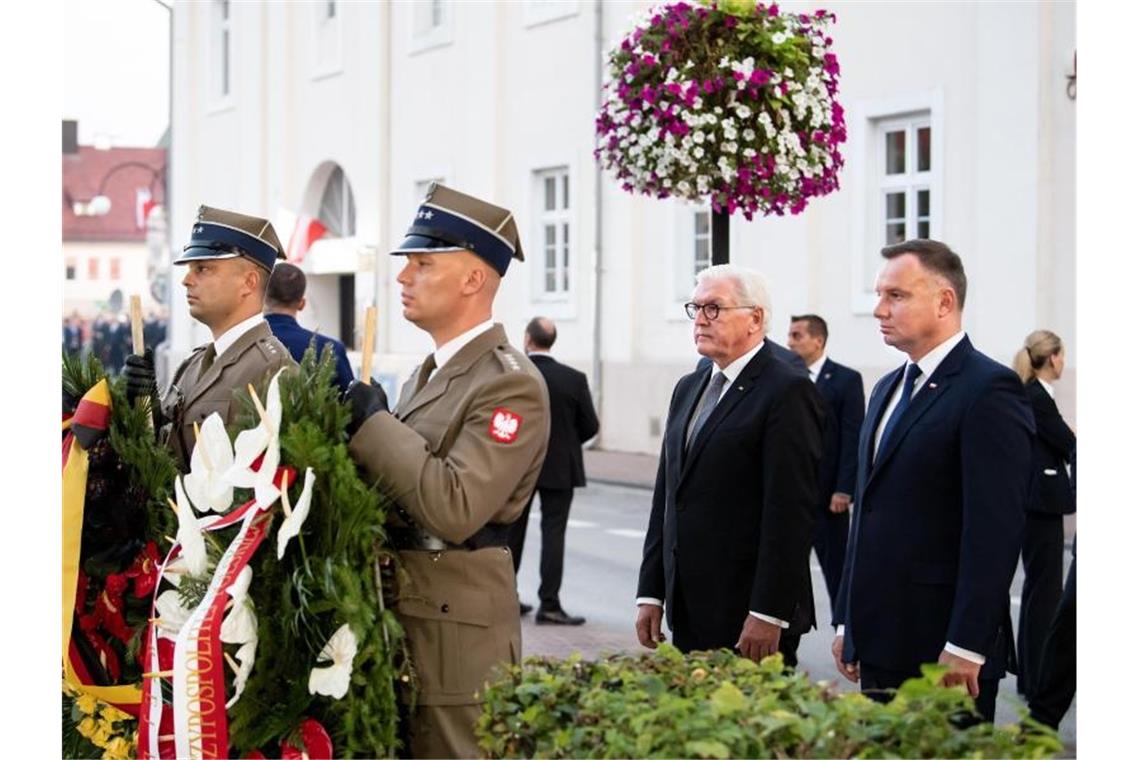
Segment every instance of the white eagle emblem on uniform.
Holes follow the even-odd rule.
[[[522,418],[508,409],[500,407],[493,411],[489,428],[489,433],[493,440],[504,443],[510,443],[517,439],[518,433],[521,426]]]

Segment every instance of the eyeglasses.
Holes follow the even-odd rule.
[[[689,302],[683,305],[689,319],[696,319],[698,311],[702,311],[707,320],[712,321],[716,320],[722,310],[733,309],[753,309],[759,307],[746,305],[736,306],[721,306],[715,303],[698,304],[694,302]]]

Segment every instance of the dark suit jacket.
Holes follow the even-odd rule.
[[[545,353],[527,354],[543,376],[549,393],[551,419],[550,436],[545,460],[537,482],[537,488],[565,490],[586,485],[583,461],[582,444],[597,434],[599,425],[585,374],[573,368],[560,363]]]
[[[675,628],[675,594],[678,583],[684,587],[685,610],[695,627],[708,632],[718,646],[733,647],[750,610],[790,622],[789,634],[802,633],[815,624],[809,562],[816,507],[816,487],[823,421],[822,400],[809,379],[762,349],[733,382],[695,438],[687,455],[682,453],[686,428],[711,374],[708,370],[697,370],[678,381],[671,399],[640,572],[637,596],[663,599],[670,628]]]
[[[903,372],[901,367],[882,378],[873,389],[859,444],[859,464],[853,524],[836,611],[836,623],[845,625],[845,662],[861,661],[895,671],[916,671],[921,663],[936,661],[947,642],[988,657],[981,676],[994,679],[1004,674],[1009,636],[1009,589],[1018,558],[1032,473],[1031,458],[1034,421],[1022,384],[1012,371],[979,353],[965,337],[927,378],[872,464],[874,437],[884,409]]]
[[[818,501],[826,509],[833,493],[839,492],[854,496],[855,491],[859,433],[864,417],[863,381],[860,373],[827,358],[822,366],[816,386],[825,400],[827,414],[823,437],[823,453],[820,468]]]
[[[1074,457],[1076,441],[1075,435],[1060,415],[1056,403],[1039,381],[1035,379],[1026,384],[1026,391],[1033,409],[1037,433],[1034,440],[1034,480],[1029,502],[1029,511],[1051,514],[1069,514],[1075,512],[1075,499],[1065,463]]]
[[[286,347],[295,361],[299,364],[311,341],[315,339],[318,361],[327,345],[332,347],[335,372],[335,382],[342,392],[350,385],[354,378],[344,345],[339,341],[300,326],[294,317],[282,314],[266,314],[265,318],[274,334]]]

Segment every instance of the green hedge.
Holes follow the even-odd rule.
[[[972,709],[972,702],[963,689],[938,686],[944,667],[924,665],[924,677],[906,682],[890,704],[884,705],[857,693],[840,693],[828,681],[812,682],[804,672],[786,670],[778,654],[758,664],[725,650],[683,654],[666,643],[654,653],[613,655],[591,662],[575,655],[565,660],[533,657],[505,671],[487,687],[485,707],[476,729],[481,749],[490,757],[825,757],[1050,757],[1064,748],[1052,730],[1035,723],[997,727],[983,722],[962,730],[953,721]]]

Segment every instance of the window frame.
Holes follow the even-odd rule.
[[[674,199],[675,208],[671,211],[674,220],[673,229],[673,259],[669,277],[666,320],[673,322],[686,322],[690,321],[683,311],[683,304],[689,301],[695,284],[695,278],[697,271],[696,244],[698,235],[696,221],[699,214],[706,214],[709,220],[708,233],[708,263],[705,268],[712,265],[712,227],[711,206],[707,200],[699,202]]]
[[[65,260],[65,281],[73,281],[77,280],[78,268],[76,258],[70,257]]]
[[[523,27],[529,29],[557,21],[577,16],[580,10],[580,4],[578,0],[526,0],[523,4]]]
[[[98,256],[89,256],[87,262],[87,279],[91,281],[96,281],[100,279],[100,261]]]
[[[206,100],[209,104],[208,113],[212,114],[229,110],[234,106],[235,99],[234,36],[234,13],[237,6],[232,0],[213,0],[204,8],[209,15],[207,28],[209,32],[209,70],[207,79],[209,96]],[[221,11],[224,6],[225,14]]]
[[[852,104],[850,126],[851,157],[847,164],[852,174],[847,185],[854,190],[851,206],[851,309],[853,314],[871,314],[877,301],[873,285],[878,269],[870,265],[886,242],[886,198],[888,192],[904,192],[906,207],[904,232],[906,240],[917,237],[918,192],[928,190],[928,238],[939,239],[942,234],[943,222],[944,111],[942,90],[937,89],[906,96],[862,101]],[[886,133],[906,127],[906,161],[903,174],[886,175]],[[922,127],[930,127],[930,169],[923,172],[917,172],[917,132]]]
[[[574,290],[576,280],[573,263],[575,258],[573,254],[577,236],[573,220],[573,207],[571,203],[573,186],[571,181],[569,164],[535,170],[533,174],[535,201],[535,245],[538,250],[536,254],[536,288],[534,300],[543,303],[568,301]],[[552,225],[556,236],[554,241],[555,257],[553,271],[556,289],[548,290],[546,285],[551,269],[547,263],[547,252],[546,231]],[[554,209],[546,209],[546,184],[549,179],[554,179]]]
[[[318,80],[343,73],[343,20],[345,5],[337,0],[324,0],[313,4],[313,15],[311,31],[311,80]],[[323,24],[332,24],[334,28],[330,34],[332,50],[329,60],[322,62]],[[336,8],[334,15],[330,18],[327,13],[330,5]]]
[[[122,278],[122,263],[121,258],[117,256],[114,256],[109,259],[108,274],[108,279],[111,281],[120,281]]]
[[[420,9],[428,6],[436,0],[425,0],[421,2],[412,4],[409,16],[409,56],[435,49],[451,45],[453,41],[453,35],[455,8],[456,4],[450,0],[440,0],[441,16],[440,24],[421,31],[417,27]]]

